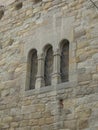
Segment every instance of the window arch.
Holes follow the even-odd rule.
[[[43,0],[34,0],[34,3],[38,3],[42,1]]]
[[[4,14],[4,6],[0,6],[0,20],[1,20]]]
[[[37,52],[37,50],[36,49],[32,49],[29,54],[29,72],[30,70],[29,74],[30,78],[29,76],[29,89],[34,89],[35,88],[36,78],[38,65]]]
[[[67,82],[69,79],[69,41],[65,39],[61,41],[61,56],[60,67],[61,81],[62,82]]]
[[[49,45],[45,47],[46,54],[45,52],[46,55],[45,56],[44,71],[44,74],[45,86],[51,85],[51,80],[53,69],[53,50],[51,45]]]

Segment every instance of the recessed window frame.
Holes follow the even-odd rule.
[[[36,84],[36,75],[37,75],[37,71],[38,71],[38,57],[37,57],[37,50],[35,49],[30,50],[29,54],[28,54],[28,65],[27,65],[27,86],[28,86],[27,90],[35,89],[35,84]],[[37,66],[35,62],[37,62]],[[34,59],[36,57],[36,59]],[[34,72],[35,70],[36,72]],[[36,60],[36,61],[33,60]],[[36,55],[36,56],[35,56]],[[36,69],[36,70],[35,69]]]
[[[63,39],[60,43],[60,49],[61,53],[60,62],[60,71],[61,79],[61,83],[68,82],[69,80],[69,44],[70,44],[68,40],[67,39]]]
[[[34,0],[35,5],[36,4],[40,2],[42,2],[42,0]]]
[[[4,6],[0,6],[0,20],[3,18],[4,14]]]
[[[23,2],[18,0],[15,2],[15,10],[20,10],[23,6]]]
[[[53,56],[53,49],[52,45],[49,44],[45,46],[44,49],[45,58],[44,61],[44,78],[45,86],[49,86],[52,85],[52,80],[53,66],[54,59]],[[49,68],[48,69],[47,64],[50,65],[47,63],[49,59],[48,60],[46,59],[50,57],[47,57],[47,56],[49,49],[51,49],[52,57],[51,61],[52,59],[51,63],[52,61],[51,67],[52,70],[50,75],[50,72],[48,75],[47,72]],[[47,76],[48,77],[50,77],[48,82]],[[50,62],[50,61],[49,60],[49,62]]]

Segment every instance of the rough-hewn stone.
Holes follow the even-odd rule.
[[[0,0],[0,130],[98,130],[98,10],[94,7],[90,1],[80,0],[40,0],[36,2],[33,0]],[[60,78],[60,42],[66,38],[69,42],[69,81],[67,82],[61,83]],[[28,86],[28,79],[29,79],[27,70],[28,62],[28,55],[31,49],[36,49],[38,56],[38,70],[36,84],[35,89],[26,91],[29,87]],[[54,58],[52,78],[52,85],[45,87],[43,74],[44,56],[45,58],[44,47],[50,43],[53,48],[53,54]]]

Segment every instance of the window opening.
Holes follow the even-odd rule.
[[[23,4],[22,2],[18,1],[16,1],[15,9],[18,10],[22,8]]]
[[[51,85],[51,78],[53,70],[53,53],[52,46],[50,46],[47,50],[45,59],[45,63],[44,76],[45,82],[45,86]]]
[[[0,6],[0,18],[1,20],[4,14],[4,6]]]
[[[69,42],[66,40],[65,40],[60,44],[62,44],[61,49],[61,59],[60,68],[61,78],[61,82],[67,82],[69,79]]]
[[[34,3],[38,3],[42,1],[43,0],[34,0]]]
[[[29,89],[34,89],[35,87],[36,78],[37,72],[38,61],[37,58],[37,52],[38,51],[34,50],[31,52],[30,63],[30,84]]]

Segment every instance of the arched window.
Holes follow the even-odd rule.
[[[22,2],[16,1],[15,9],[18,10],[22,8],[23,4]]]
[[[67,40],[63,40],[61,43],[61,57],[60,68],[61,78],[61,82],[67,82],[69,79],[69,41]]]
[[[45,86],[51,85],[51,80],[53,69],[53,53],[52,46],[50,45],[46,47],[46,52],[45,61],[44,70],[44,74]]]
[[[0,20],[1,20],[4,14],[4,6],[0,6]]]
[[[42,1],[43,0],[34,0],[34,3],[38,3]]]
[[[30,51],[29,56],[29,65],[30,69],[29,67],[30,74],[29,72],[30,77],[29,80],[30,81],[29,84],[29,89],[34,89],[35,87],[36,78],[37,72],[38,61],[37,58],[37,53],[36,49],[34,49]]]

